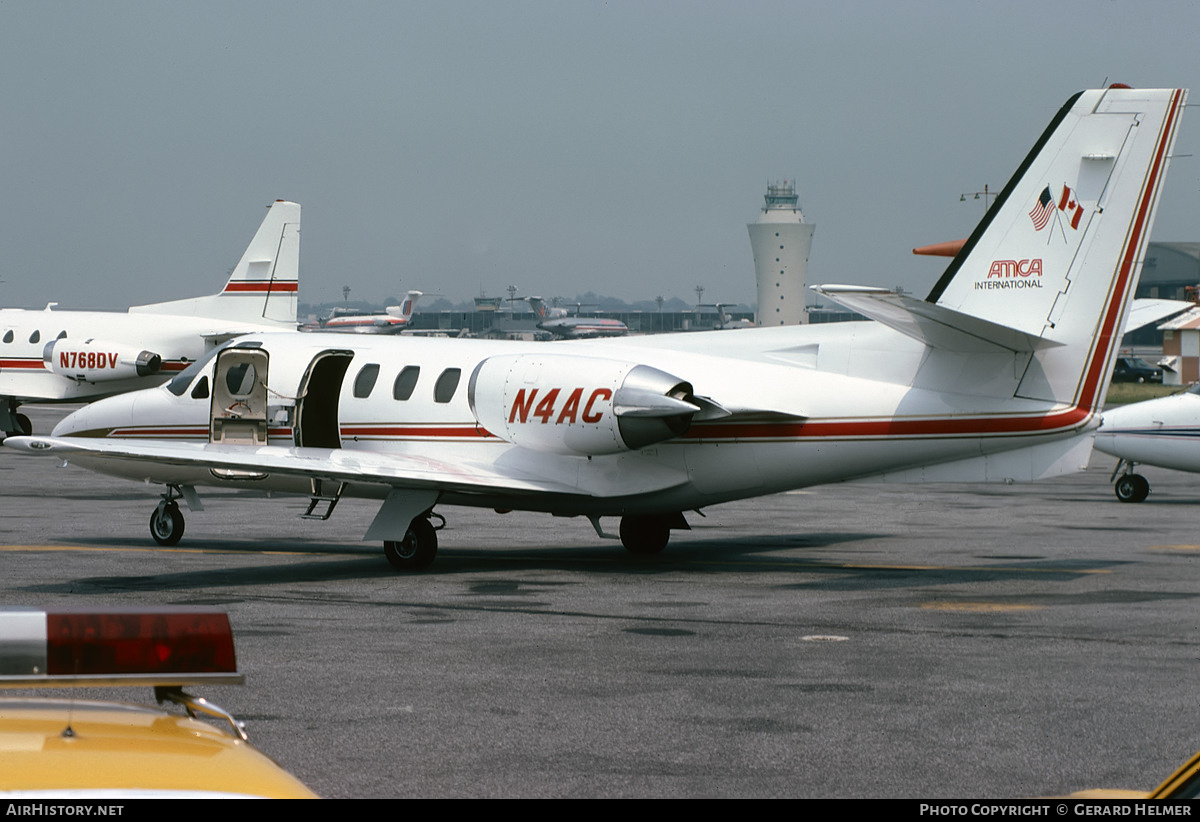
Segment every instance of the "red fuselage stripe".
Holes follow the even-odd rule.
[[[298,292],[298,283],[294,281],[237,281],[228,283],[222,293],[245,293]]]

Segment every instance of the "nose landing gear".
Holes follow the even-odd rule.
[[[1114,493],[1119,501],[1129,503],[1140,503],[1147,498],[1150,488],[1148,481],[1141,475],[1134,472],[1134,462],[1121,459],[1113,473],[1114,480]]]

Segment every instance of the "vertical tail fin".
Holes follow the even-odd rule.
[[[389,316],[398,318],[407,321],[411,320],[418,299],[423,296],[423,292],[414,290],[409,290],[399,306],[389,306],[385,308],[386,312]]]
[[[1045,341],[1031,355],[1016,393],[1018,397],[1066,403],[1093,410],[1102,405],[1124,320],[1135,289],[1177,126],[1186,98],[1185,90],[1138,90],[1116,87],[1078,93],[1061,109],[928,297],[926,302]]]
[[[300,204],[277,199],[269,208],[266,216],[220,293],[206,297],[179,300],[134,307],[129,310],[135,312],[209,317],[220,320],[295,328],[298,296],[299,260]]]

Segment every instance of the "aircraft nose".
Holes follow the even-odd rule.
[[[115,429],[129,425],[132,419],[133,393],[96,401],[67,415],[53,429],[52,436],[58,437],[75,436],[83,436],[100,437],[107,436]]]
[[[92,405],[86,405],[81,408],[69,414],[57,423],[52,431],[53,437],[71,436],[88,427],[88,421]]]

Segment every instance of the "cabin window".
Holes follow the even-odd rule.
[[[378,377],[380,365],[376,364],[367,364],[362,367],[355,378],[353,389],[353,396],[357,398],[368,398],[375,385]]]
[[[59,339],[64,339],[68,336],[66,331],[65,329],[61,331],[60,332],[56,338],[56,340]]]
[[[34,330],[30,336],[28,341],[32,344],[40,342],[40,330]]]
[[[200,378],[191,392],[191,397],[194,399],[205,399],[209,397],[209,387],[208,378],[206,374]]]
[[[461,369],[455,368],[450,368],[443,371],[436,381],[434,391],[434,398],[436,403],[449,403],[453,397],[461,376]]]
[[[229,395],[234,398],[247,397],[254,391],[256,376],[256,370],[251,362],[241,362],[231,366],[225,374],[226,385]]]
[[[14,338],[14,333],[12,329],[8,329],[5,333],[3,337],[3,343],[11,343]]]
[[[417,366],[408,366],[401,370],[394,383],[393,390],[394,399],[401,401],[407,401],[411,397],[416,385],[421,369]]]

